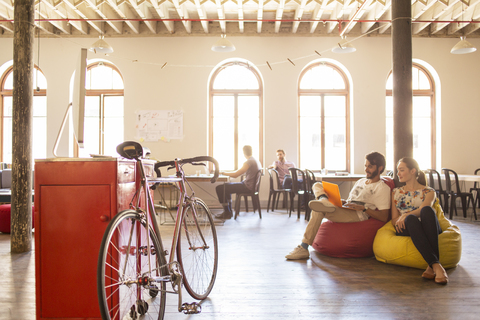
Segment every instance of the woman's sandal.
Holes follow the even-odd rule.
[[[422,276],[424,279],[433,280],[437,277],[436,276],[433,270],[429,267],[423,272]]]
[[[448,277],[446,273],[444,273],[443,276],[440,277],[438,276],[435,277],[435,283],[445,285],[447,284],[449,280],[448,281]]]

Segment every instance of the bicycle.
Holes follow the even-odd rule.
[[[196,302],[182,304],[182,284],[193,299],[202,300],[208,296],[214,286],[218,265],[218,253],[216,232],[212,215],[207,205],[200,199],[195,197],[193,189],[186,179],[183,169],[183,164],[206,165],[199,161],[209,161],[215,164],[215,172],[210,182],[215,182],[219,173],[217,161],[213,157],[203,156],[155,163],[155,170],[159,178],[147,179],[142,160],[144,150],[138,142],[128,141],[117,146],[117,152],[124,158],[136,160],[141,180],[130,204],[131,208],[120,212],[111,220],[106,229],[100,249],[97,270],[97,289],[102,319],[163,319],[165,311],[166,293],[178,294],[178,311],[188,314],[201,312],[201,305]],[[164,249],[160,232],[154,212],[154,205],[150,190],[159,182],[177,183],[180,193],[170,254]],[[176,177],[161,177],[159,168],[167,166],[176,169]],[[171,290],[167,290],[167,283],[171,284]],[[174,258],[176,250],[178,261]],[[187,193],[187,185],[191,193]]]

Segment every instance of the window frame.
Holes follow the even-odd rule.
[[[124,93],[124,89],[86,89],[85,94],[87,96],[97,96],[100,100],[99,131],[99,145],[101,150],[99,150],[100,154],[104,154],[105,150],[104,147],[104,124],[105,118],[104,114],[105,98],[107,96],[121,96],[125,97]],[[96,61],[87,65],[87,72],[97,67],[101,66],[105,66],[110,68],[118,73],[122,80],[124,85],[124,79],[122,74],[118,68],[113,64],[103,60],[101,61]],[[79,147],[77,142],[75,140],[75,149],[74,156],[77,157],[79,156]]]
[[[437,144],[436,138],[437,134],[436,123],[436,91],[435,82],[431,73],[422,65],[413,61],[412,68],[417,68],[419,72],[423,72],[427,79],[430,85],[430,89],[412,89],[412,98],[416,96],[425,96],[430,97],[430,112],[431,134],[430,140],[431,144],[431,168],[436,169],[437,159]],[[393,89],[386,89],[386,97],[393,96]],[[387,77],[387,82],[392,75],[392,71],[391,69]]]
[[[5,69],[4,73],[0,77],[0,120],[1,118],[0,125],[0,161],[3,162],[4,160],[3,148],[4,134],[3,122],[4,118],[4,96],[11,96],[13,100],[13,90],[8,89],[4,89],[6,81],[10,74],[13,73],[13,64]],[[33,88],[33,96],[47,96],[47,89],[41,88],[37,91],[36,88]],[[34,71],[40,72],[45,76],[41,69],[36,65],[34,65]],[[35,77],[35,72],[33,73]],[[47,116],[44,117],[47,118]]]
[[[300,167],[302,161],[300,145],[301,145],[300,126],[300,122],[301,118],[300,113],[300,96],[320,96],[321,102],[321,146],[322,144],[321,153],[321,168],[325,168],[325,128],[324,101],[326,96],[345,96],[345,113],[346,129],[345,133],[346,145],[346,156],[345,171],[350,172],[351,165],[350,152],[351,140],[350,121],[350,110],[351,106],[350,99],[351,94],[350,91],[350,82],[345,72],[338,66],[332,62],[324,61],[319,61],[310,65],[301,72],[297,87],[298,93],[297,97],[298,113],[297,125],[298,131],[298,157]],[[310,70],[321,65],[330,67],[336,71],[337,71],[344,81],[345,85],[345,89],[301,89],[300,84],[305,74]],[[344,170],[335,170],[339,172]],[[330,168],[329,171],[334,172]]]
[[[231,61],[218,66],[211,76],[209,82],[209,110],[208,129],[209,133],[208,142],[208,152],[209,156],[213,156],[213,139],[214,135],[213,128],[213,106],[214,96],[233,96],[234,98],[234,146],[234,170],[238,170],[243,163],[238,163],[239,156],[238,139],[238,97],[242,95],[249,96],[257,96],[259,100],[259,150],[258,159],[262,164],[264,163],[263,150],[263,97],[264,95],[263,82],[258,71],[246,62],[237,60],[235,61]],[[248,68],[254,75],[258,82],[258,89],[214,89],[213,86],[217,75],[226,68],[230,66],[237,66],[239,65]]]

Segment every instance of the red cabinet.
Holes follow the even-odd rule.
[[[69,158],[65,159],[39,160],[35,164],[35,240],[36,286],[36,311],[37,319],[101,319],[97,298],[96,275],[98,253],[104,231],[110,219],[118,212],[128,207],[136,188],[135,162],[112,158],[90,159],[80,159]],[[153,167],[149,171],[153,171]]]

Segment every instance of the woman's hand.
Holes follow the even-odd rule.
[[[402,214],[397,220],[395,224],[396,231],[399,233],[401,233],[405,228],[405,218],[406,218],[408,214]]]

